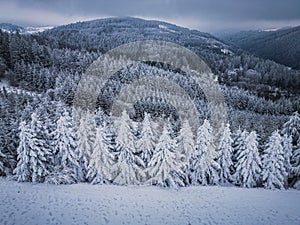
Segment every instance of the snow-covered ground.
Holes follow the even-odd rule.
[[[300,224],[300,191],[295,190],[279,191],[273,191],[262,189],[246,189],[234,187],[190,187],[177,190],[163,189],[156,187],[100,185],[80,184],[64,186],[58,186],[42,184],[20,183],[0,178],[0,224],[28,224],[32,225],[37,224],[151,224],[267,224]]]

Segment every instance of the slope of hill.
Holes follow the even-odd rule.
[[[298,200],[299,202],[300,192],[295,190],[279,191],[274,191],[259,189],[249,189],[229,187],[192,187],[176,190],[165,190],[157,187],[133,186],[97,185],[80,184],[72,185],[51,185],[20,183],[0,179],[0,187],[4,192],[0,197],[0,224],[7,224],[55,224],[179,224],[300,224]]]
[[[224,36],[221,38],[230,43],[259,56],[267,59],[271,59],[277,62],[291,67],[295,69],[300,69],[300,26],[296,27],[277,30],[267,31],[244,31]]]
[[[177,43],[189,47],[197,46],[199,48],[214,49],[221,53],[221,49],[226,49],[230,47],[209,34],[201,32],[196,30],[192,30],[164,22],[159,21],[147,20],[129,17],[98,19],[93,21],[79,22],[58,27],[44,32],[43,35],[47,37],[52,37],[56,39],[60,42],[76,48],[80,47],[90,49],[100,49],[105,51],[122,44],[134,41],[150,39],[160,39]]]

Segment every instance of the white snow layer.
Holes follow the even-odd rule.
[[[295,224],[300,224],[300,192],[296,190],[276,191],[261,189],[251,189],[232,187],[203,186],[182,188],[178,190],[161,188],[152,186],[127,186],[105,185],[92,185],[88,184],[62,185],[57,186],[44,184],[20,183],[0,178],[0,224],[6,225],[15,224],[29,225],[40,224],[180,224]]]
[[[159,25],[160,30],[161,29],[165,29],[164,30],[174,33],[178,33],[174,30],[172,29],[169,29],[167,26],[163,25]]]

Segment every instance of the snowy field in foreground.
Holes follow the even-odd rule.
[[[245,189],[233,187],[191,187],[174,190],[153,187],[100,185],[80,184],[64,186],[57,186],[42,184],[18,183],[14,181],[8,181],[0,178],[0,224],[82,224],[274,224],[300,224],[300,191],[295,190],[279,191],[272,191],[261,189]]]

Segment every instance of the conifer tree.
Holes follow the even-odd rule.
[[[270,189],[278,188],[283,190],[284,186],[284,185],[287,175],[286,169],[284,165],[285,157],[284,158],[284,153],[282,145],[281,137],[278,131],[274,131],[270,137],[263,154],[262,159],[262,178],[264,183],[264,187]]]
[[[199,127],[197,134],[196,153],[193,159],[192,165],[193,169],[192,174],[192,184],[200,184],[204,185],[211,184],[217,184],[219,181],[219,175],[220,165],[216,162],[217,156],[217,152],[214,143],[211,125],[208,120],[204,120],[203,125]]]
[[[117,162],[115,166],[117,170],[117,174],[115,178],[114,177],[114,182],[120,184],[139,184],[143,177],[145,177],[143,169],[145,167],[143,160],[139,156],[135,154],[136,152],[135,136],[134,135],[131,128],[131,121],[126,111],[123,111],[119,123],[119,127],[117,139],[120,144],[120,150],[117,156]]]
[[[283,135],[286,134],[292,138],[292,143],[295,147],[297,144],[298,140],[300,137],[300,116],[298,112],[294,112],[292,116],[291,115],[289,119],[283,126],[283,128],[281,132]]]
[[[298,181],[300,177],[300,140],[299,138],[298,143],[294,151],[293,150],[292,161],[293,165],[292,166],[292,171]]]
[[[114,160],[114,156],[111,152],[109,147],[110,143],[108,129],[107,131],[108,127],[106,124],[104,126],[100,126],[96,128],[96,138],[93,147],[93,152],[91,156],[91,158],[88,169],[87,178],[92,184],[103,183],[107,183],[113,180],[113,169],[115,161]]]
[[[284,165],[286,169],[287,175],[288,173],[287,178],[290,176],[292,167],[291,165],[292,151],[292,141],[291,137],[286,134],[283,134],[285,135],[281,137],[282,141],[282,145],[284,154]],[[286,181],[287,183],[287,180]]]
[[[183,179],[184,179],[182,170],[183,164],[181,161],[177,160],[176,147],[176,140],[172,139],[169,133],[169,130],[166,124],[163,128],[162,134],[159,139],[157,144],[153,155],[148,165],[147,172],[149,173],[150,177],[149,183],[165,187],[170,186],[170,187],[183,186],[184,184]]]
[[[94,115],[89,112],[87,112],[81,114],[80,122],[76,132],[77,134],[77,143],[79,154],[79,167],[80,165],[79,174],[79,179],[83,182],[86,178],[87,172],[90,158],[93,151],[93,144],[95,140],[95,131],[96,123],[95,125]]]
[[[20,142],[17,150],[18,154],[18,162],[17,166],[14,171],[16,175],[19,182],[27,182],[31,181],[32,167],[31,169],[30,160],[30,151],[31,153],[30,139],[32,138],[32,134],[30,128],[26,123],[25,121],[21,121],[19,129],[20,129]]]
[[[18,162],[17,167],[15,170],[15,174],[17,175],[18,181],[22,181],[43,182],[46,175],[48,175],[49,171],[47,167],[47,163],[51,155],[49,150],[45,145],[45,141],[40,134],[42,133],[43,127],[41,122],[38,117],[34,111],[31,118],[32,118],[29,128],[24,122],[21,123],[20,130],[20,138],[21,140],[18,149]]]
[[[149,114],[147,113],[145,113],[144,119],[142,125],[142,129],[141,136],[139,142],[139,147],[141,150],[141,157],[143,160],[145,164],[146,167],[150,161],[154,151],[155,147],[155,139],[151,124],[151,118]]]
[[[240,144],[240,148],[238,151],[237,156],[236,171],[234,176],[235,178],[236,183],[242,186],[243,187],[251,187],[256,186],[258,182],[260,177],[261,169],[261,161],[258,150],[258,146],[257,135],[255,131],[250,132],[250,134],[246,133],[248,132],[243,131],[241,137],[243,137],[242,143]]]
[[[233,150],[232,145],[233,141],[231,137],[230,125],[228,123],[224,129],[223,128],[223,133],[221,134],[221,138],[219,142],[218,151],[219,155],[218,162],[220,166],[220,181],[221,183],[225,183],[231,180],[231,169],[233,164],[232,160],[232,156]]]
[[[183,124],[179,133],[178,142],[177,160],[181,160],[184,164],[182,168],[185,176],[185,182],[186,184],[190,183],[190,177],[192,158],[194,157],[195,149],[195,144],[194,135],[187,119],[183,123]]]
[[[54,134],[55,144],[55,149],[57,160],[55,161],[56,165],[61,166],[64,168],[73,168],[76,172],[79,166],[78,161],[78,151],[76,141],[76,135],[73,126],[72,118],[69,113],[67,109],[64,109],[62,116],[58,119],[57,123],[57,127]]]

